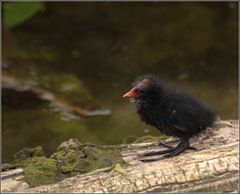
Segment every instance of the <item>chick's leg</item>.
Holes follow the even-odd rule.
[[[165,154],[162,156],[166,158],[169,157],[173,157],[178,155],[182,153],[186,150],[189,149],[194,150],[198,150],[195,148],[190,146],[189,139],[182,139],[180,143],[174,148],[169,148],[171,149],[161,151],[153,152],[144,153],[143,155],[147,157],[149,156],[153,156]],[[151,159],[143,158],[141,159],[140,160],[140,161],[145,162],[151,162],[161,160],[162,158]]]
[[[170,149],[173,148],[175,148],[171,145],[168,144],[173,144],[178,142],[182,140],[178,139],[176,140],[170,141],[165,143],[161,142],[159,142],[159,145]]]

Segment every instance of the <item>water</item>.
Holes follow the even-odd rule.
[[[48,154],[54,151],[59,144],[70,138],[77,138],[84,143],[89,142],[99,144],[116,144],[124,142],[129,136],[160,135],[159,131],[141,122],[137,114],[134,105],[121,97],[130,87],[131,82],[139,75],[146,73],[156,74],[173,87],[186,90],[204,101],[216,109],[222,119],[237,119],[237,83],[238,79],[237,70],[237,6],[233,5],[232,9],[228,4],[204,4],[198,3],[182,4],[139,4],[135,6],[130,3],[114,5],[110,3],[94,4],[95,3],[77,4],[72,3],[56,4],[50,3],[45,6],[45,10],[24,24],[12,30],[18,41],[19,47],[27,53],[28,57],[37,67],[45,66],[55,72],[65,72],[74,74],[86,85],[92,95],[103,107],[111,110],[113,115],[105,116],[83,117],[66,112],[56,110],[48,101],[40,100],[32,93],[20,92],[10,89],[3,89],[2,123],[3,147],[3,162],[11,160],[14,153],[25,146],[30,147],[41,145]],[[178,16],[180,13],[184,15],[185,19]],[[200,25],[195,26],[199,20]],[[196,32],[195,28],[200,28]]]

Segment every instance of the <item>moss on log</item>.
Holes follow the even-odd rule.
[[[197,137],[192,140],[191,144],[199,150],[197,151],[188,151],[181,155],[173,158],[162,158],[158,161],[147,163],[140,162],[139,159],[143,153],[151,151],[159,151],[164,148],[158,145],[158,142],[154,142],[119,145],[117,146],[121,151],[122,158],[128,165],[121,168],[118,164],[117,168],[101,168],[86,174],[79,174],[73,177],[67,178],[53,184],[43,185],[35,187],[31,187],[22,179],[24,176],[22,169],[16,169],[12,171],[7,171],[2,173],[2,191],[7,192],[78,192],[82,193],[103,192],[168,192],[238,192],[239,168],[239,134],[238,121],[229,120],[216,123],[214,127],[208,129]],[[165,142],[172,140],[168,138]]]

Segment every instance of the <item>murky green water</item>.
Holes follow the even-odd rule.
[[[63,112],[55,111],[48,102],[37,99],[34,95],[3,88],[2,124],[3,146],[3,161],[8,161],[16,151],[26,146],[30,147],[39,145],[43,146],[47,153],[51,153],[63,141],[73,138],[78,138],[83,142],[89,142],[99,144],[113,144],[122,143],[128,136],[159,135],[157,130],[141,122],[136,113],[135,107],[127,100],[122,98],[122,94],[128,90],[132,81],[135,77],[144,73],[154,73],[172,86],[189,91],[215,108],[222,119],[237,119],[237,83],[238,79],[237,50],[237,4],[211,4],[189,3],[174,4],[160,3],[135,5],[130,3],[114,5],[110,3],[84,3],[73,4],[49,3],[43,11],[27,22],[12,31],[18,40],[20,48],[29,54],[30,58],[36,65],[47,66],[56,73],[61,72],[71,73],[79,77],[88,88],[93,96],[102,106],[111,110],[113,114],[109,116],[83,117],[76,115],[72,117]]]

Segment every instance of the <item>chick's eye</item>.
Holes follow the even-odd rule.
[[[145,92],[145,90],[143,89],[138,89],[139,94],[144,94]]]
[[[138,82],[133,82],[131,85],[131,87],[136,87],[138,84]]]

